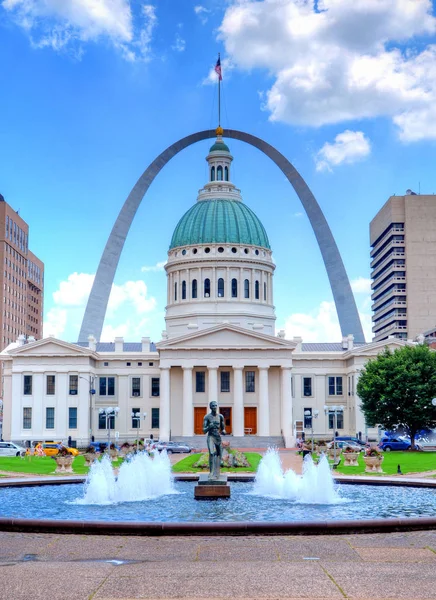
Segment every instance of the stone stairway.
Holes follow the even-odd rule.
[[[265,448],[272,446],[279,448],[283,448],[285,447],[283,439],[281,436],[270,436],[266,437],[256,436],[252,436],[236,437],[231,435],[221,437],[225,441],[229,441],[232,448]],[[188,437],[179,436],[175,436],[171,438],[172,441],[185,443],[197,449],[206,447],[206,435],[200,435],[196,436]]]

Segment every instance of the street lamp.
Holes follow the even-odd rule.
[[[108,452],[110,449],[110,419],[113,417],[115,421],[115,417],[119,414],[119,407],[109,407],[105,408],[102,408],[99,410],[99,414],[105,417],[105,422],[107,431],[108,439]]]
[[[90,376],[90,380],[86,377],[79,375],[78,376],[79,378],[84,380],[88,382],[89,386],[89,441],[91,444],[92,440],[92,398],[94,394],[95,396],[96,391],[94,388],[94,384],[95,378],[94,376]]]
[[[319,410],[315,410],[314,409],[313,414],[311,410],[305,410],[304,412],[304,416],[312,418],[311,419],[311,451],[313,454],[314,450],[314,433],[313,420],[314,418],[318,418],[319,414]]]
[[[333,445],[334,451],[334,463],[336,463],[336,444],[337,422],[337,417],[338,413],[343,413],[344,409],[344,406],[340,405],[341,406],[329,406],[325,405],[324,410],[327,415],[331,412],[334,414],[334,438],[333,442],[334,446]]]
[[[139,431],[141,418],[141,414],[138,410],[138,412],[133,412],[133,410],[131,414],[132,420],[136,418],[137,436],[137,453],[139,450]],[[143,412],[143,419],[145,420],[147,416],[147,412]]]

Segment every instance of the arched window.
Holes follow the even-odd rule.
[[[175,282],[174,287],[174,300],[177,301],[177,282]]]
[[[264,301],[267,301],[267,285],[265,281],[264,284]]]
[[[224,297],[224,280],[223,278],[219,278],[218,281],[218,297]]]
[[[211,181],[215,181],[215,168],[216,167],[212,166],[211,171]]]
[[[182,282],[182,300],[185,300],[186,298],[186,282],[184,279]]]
[[[218,181],[222,181],[223,179],[223,168],[222,166],[218,166],[217,169],[217,179]]]
[[[210,279],[208,278],[207,277],[204,281],[204,297],[210,297]]]
[[[233,278],[231,284],[231,290],[232,298],[237,298],[238,294],[238,283],[236,278]]]
[[[192,298],[195,299],[197,298],[197,280],[195,279],[193,279],[192,284]]]
[[[225,181],[229,181],[229,170],[227,166],[226,166],[224,170],[225,180]]]
[[[259,300],[260,296],[259,287],[259,282],[257,279],[255,282],[255,299]]]
[[[245,279],[244,282],[244,296],[245,298],[249,298],[250,296],[250,284],[248,279]]]

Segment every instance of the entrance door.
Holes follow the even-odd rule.
[[[232,433],[232,411],[231,407],[219,407],[219,412],[223,415],[225,424],[226,431],[227,435]]]
[[[203,432],[203,424],[204,416],[205,416],[207,412],[207,408],[205,407],[194,407],[194,434],[197,435],[204,435]]]
[[[244,431],[245,435],[257,435],[257,407],[244,407]]]

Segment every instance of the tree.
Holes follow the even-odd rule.
[[[361,409],[369,426],[381,425],[384,429],[394,429],[402,425],[410,437],[413,450],[415,446],[415,436],[419,429],[436,426],[436,408],[432,403],[432,399],[436,397],[436,352],[430,350],[428,346],[420,344],[415,346],[406,346],[393,352],[388,349],[367,363],[360,376],[357,387],[357,393],[361,400]]]

